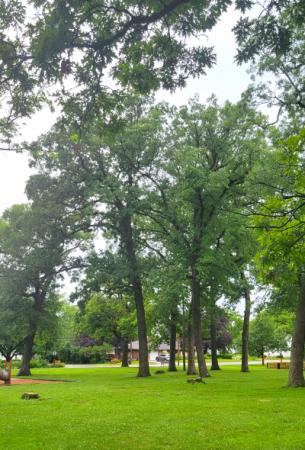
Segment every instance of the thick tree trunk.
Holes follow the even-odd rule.
[[[193,375],[197,373],[196,370],[195,363],[194,340],[193,327],[192,322],[190,316],[190,321],[188,327],[188,358],[187,371],[187,375]]]
[[[211,358],[212,362],[211,366],[211,370],[221,370],[218,363],[217,352],[217,334],[215,318],[212,312],[211,316],[210,327],[211,348]]]
[[[22,357],[21,366],[18,373],[18,376],[29,376],[31,375],[30,364],[31,359],[33,355],[33,349],[35,334],[31,334],[26,337],[24,341],[24,348]]]
[[[202,337],[201,320],[201,292],[197,269],[193,267],[192,270],[192,312],[194,335],[195,343],[197,355],[198,367],[200,377],[210,377],[204,356]]]
[[[122,344],[122,362],[121,366],[123,367],[127,367],[129,366],[129,362],[128,345],[128,341],[127,339],[123,339]]]
[[[129,266],[129,276],[133,292],[136,310],[139,347],[139,364],[138,377],[145,377],[150,376],[148,346],[146,322],[141,278],[140,277],[134,243],[133,234],[132,221],[130,215],[126,213],[126,209],[119,204],[119,208],[122,215],[121,222],[121,234],[122,244],[126,254],[127,262]]]
[[[247,286],[244,290],[245,306],[243,323],[242,338],[242,353],[241,372],[248,372],[249,370],[248,359],[249,337],[249,325],[250,321],[251,305],[250,290]],[[246,280],[245,279],[245,277],[243,273],[242,272],[242,279]]]
[[[304,357],[305,324],[305,274],[300,272],[299,277],[299,297],[298,304],[296,310],[296,315],[293,335],[291,349],[291,359],[289,371],[288,381],[288,385],[292,387],[304,387],[305,384],[303,371]]]
[[[37,331],[38,326],[38,322],[43,312],[44,303],[46,295],[47,289],[45,285],[43,290],[40,285],[35,288],[35,293],[33,296],[34,302],[33,306],[32,321],[30,324],[28,336],[24,339],[24,348],[22,357],[21,366],[18,373],[18,376],[31,376],[30,366],[30,362],[33,355],[33,351],[34,341]]]
[[[171,318],[170,327],[170,359],[168,369],[169,371],[173,372],[177,371],[176,364],[176,318],[174,313]]]

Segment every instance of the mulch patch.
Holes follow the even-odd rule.
[[[32,379],[26,378],[28,379],[20,378],[12,378],[12,380],[11,385],[15,385],[32,384],[55,384],[62,383],[65,381],[61,380],[57,380],[59,381],[53,380],[36,379]],[[4,381],[2,384],[0,381],[0,386],[5,386]]]

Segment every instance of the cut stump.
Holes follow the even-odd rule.
[[[22,394],[21,398],[26,400],[35,399],[39,399],[40,397],[38,393],[30,392],[24,392],[26,393]]]

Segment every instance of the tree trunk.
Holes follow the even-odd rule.
[[[211,315],[210,327],[211,347],[211,360],[212,358],[211,370],[221,370],[218,363],[217,352],[217,334],[215,318],[213,312]]]
[[[124,367],[128,367],[129,365],[128,345],[128,341],[127,339],[123,339],[122,342],[122,362],[121,366]]]
[[[138,377],[145,377],[150,376],[148,346],[146,322],[142,286],[134,244],[132,222],[130,215],[126,213],[126,209],[121,204],[117,206],[122,214],[120,226],[122,245],[126,253],[127,262],[129,266],[129,277],[133,292],[136,310],[139,347],[139,364]]]
[[[200,377],[208,377],[210,376],[207,368],[204,356],[202,337],[201,320],[201,292],[197,269],[193,267],[192,270],[192,315],[194,331],[194,336],[197,355],[198,367]]]
[[[186,371],[186,332],[185,307],[184,301],[183,299],[182,308],[182,318],[183,322],[182,327],[182,331],[183,335],[182,336],[182,348],[183,366],[183,371]]]
[[[182,350],[183,366],[183,371],[186,371],[186,338],[184,333],[182,340]]]
[[[197,373],[196,371],[195,362],[194,343],[194,338],[192,322],[191,319],[188,326],[188,360],[187,371],[187,375],[193,375]]]
[[[244,290],[245,303],[244,318],[243,322],[242,339],[242,355],[241,372],[248,372],[249,370],[248,359],[249,337],[249,327],[250,319],[251,305],[250,290],[248,286],[246,286]],[[244,272],[243,274],[242,272],[241,276],[244,281],[245,279]]]
[[[305,384],[303,371],[304,357],[305,324],[305,274],[300,272],[299,277],[299,298],[296,310],[296,315],[293,335],[291,349],[291,357],[288,380],[288,385],[292,387],[304,387]]]
[[[170,324],[170,359],[168,369],[169,371],[173,372],[177,371],[176,364],[176,315],[172,313]]]
[[[261,356],[262,360],[262,364],[264,367],[265,363],[265,358],[264,349],[263,347]]]
[[[30,364],[31,359],[33,355],[33,349],[35,334],[31,334],[26,337],[24,341],[24,348],[22,357],[21,366],[18,372],[18,376],[29,376],[31,375]]]

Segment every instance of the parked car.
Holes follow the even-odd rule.
[[[170,357],[169,355],[165,355],[161,354],[162,355],[158,355],[156,358],[156,361],[159,362],[168,362],[170,361]]]

